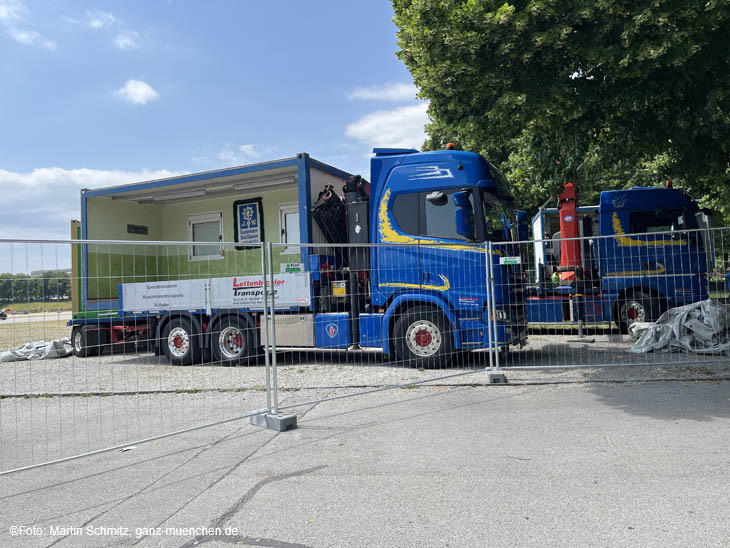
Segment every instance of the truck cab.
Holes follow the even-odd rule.
[[[591,322],[614,321],[623,333],[636,321],[654,321],[668,308],[703,300],[708,297],[707,273],[714,267],[714,250],[709,217],[685,191],[668,187],[635,187],[630,189],[601,192],[599,205],[575,207],[568,216],[558,208],[542,208],[533,219],[533,233],[535,240],[535,268],[541,280],[531,298],[529,309],[531,322],[564,321],[570,308],[559,302],[571,299],[578,293],[575,283],[561,283],[557,288],[544,283],[546,271],[565,263],[560,251],[561,232],[566,222],[576,223],[579,230],[574,232],[582,238],[577,248],[578,262],[585,277],[580,293],[585,293],[585,320]]]
[[[714,257],[709,231],[696,230],[709,226],[709,219],[685,191],[671,188],[635,188],[626,190],[602,192],[600,200],[600,235],[607,237],[597,239],[597,266],[602,289],[622,325],[634,321],[654,321],[668,308],[687,304],[708,298],[708,286],[707,273],[711,270]]]
[[[370,200],[370,241],[378,244],[371,257],[371,287],[373,308],[384,312],[384,351],[390,352],[390,340],[394,341],[395,353],[403,359],[416,358],[429,361],[431,356],[455,349],[484,348],[490,341],[490,320],[495,319],[497,345],[502,349],[526,340],[526,314],[522,289],[522,264],[500,264],[500,257],[515,256],[514,246],[503,243],[493,245],[495,289],[495,313],[488,311],[487,286],[488,242],[509,242],[513,240],[514,202],[505,179],[497,169],[478,154],[452,150],[419,153],[415,150],[393,149],[375,149],[371,170],[373,179]],[[439,350],[434,349],[436,339],[444,340]]]

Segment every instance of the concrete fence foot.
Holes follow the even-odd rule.
[[[504,373],[500,371],[487,371],[487,384],[507,384],[508,382],[506,377]]]
[[[281,432],[297,428],[297,416],[294,414],[276,414],[268,412],[251,416],[251,424],[257,426]]]

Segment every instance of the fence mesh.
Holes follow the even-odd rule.
[[[504,356],[502,367],[567,367],[709,363],[727,363],[727,355],[722,352],[722,342],[728,339],[727,301],[730,266],[728,259],[729,229],[702,230],[679,230],[612,236],[599,236],[568,239],[544,239],[519,243],[515,258],[523,264],[524,280],[516,282],[521,290],[503,293],[524,296],[529,322],[529,337],[527,345]],[[665,316],[665,328],[647,333],[647,328],[669,310],[708,300],[721,305],[714,309],[697,307],[684,313],[683,320],[673,323]],[[496,290],[499,294],[511,284],[498,281]]]
[[[466,374],[481,371],[490,365],[489,345],[495,334],[489,333],[488,268],[488,246],[480,244],[458,244],[424,245],[411,243],[396,245],[302,245],[288,248],[297,258],[304,257],[311,277],[312,306],[305,310],[277,310],[274,320],[277,353],[276,366],[279,403],[284,408],[316,400],[426,382],[464,382],[458,378]],[[284,245],[272,244],[274,257]],[[496,340],[504,343],[505,332],[501,331]],[[511,340],[518,341],[519,335],[516,331]]]
[[[235,311],[206,314],[204,300],[210,279],[238,279],[261,291],[264,260],[262,245],[237,249],[234,244],[195,246],[184,244],[117,242],[62,243],[4,242],[0,243],[0,288],[4,318],[0,325],[0,472],[119,446],[256,412],[267,407],[265,356],[255,325],[264,301],[243,323]],[[252,367],[225,367],[245,363]]]
[[[730,229],[683,230],[675,230],[517,242],[455,243],[423,241],[370,245],[262,244],[100,241],[0,241],[0,447],[0,472],[100,451],[261,412],[288,409],[311,402],[424,383],[484,382],[485,376],[464,376],[489,370],[590,368],[623,365],[702,365],[727,367],[730,338],[728,308]],[[680,318],[656,327],[656,319]]]

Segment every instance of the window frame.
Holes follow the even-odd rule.
[[[262,197],[253,197],[255,198],[236,200],[233,204],[233,226],[234,242],[241,244],[234,246],[236,250],[254,249],[259,247],[265,241],[265,233],[263,200]],[[260,236],[259,241],[255,243],[251,242],[247,242],[241,243],[239,237],[240,233],[239,218],[239,207],[247,204],[256,204],[258,209],[259,221],[259,232]]]
[[[193,225],[197,224],[208,223],[217,221],[219,226],[219,243],[224,241],[224,236],[223,211],[213,211],[202,213],[192,213],[188,215],[188,241],[200,245],[215,245],[215,242],[195,242],[193,239],[194,234]],[[195,244],[188,247],[188,261],[195,262],[211,260],[220,260],[224,258],[223,253],[223,246],[219,244],[219,253],[210,255],[194,255]]]
[[[297,215],[297,222],[301,221],[300,217],[299,204],[296,202],[279,203],[279,239],[281,244],[285,244],[281,248],[281,254],[298,254],[301,249],[301,241],[290,245],[284,236],[287,234],[286,229],[286,215],[294,213]],[[301,239],[301,228],[300,230],[300,241]]]

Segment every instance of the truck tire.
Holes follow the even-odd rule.
[[[162,343],[163,351],[173,365],[189,366],[196,361],[200,361],[201,353],[200,336],[194,330],[191,320],[185,317],[175,317],[169,321],[163,331]]]
[[[427,369],[433,369],[448,364],[453,354],[453,341],[452,334],[448,320],[443,313],[433,308],[420,306],[408,310],[396,320],[394,331],[394,344],[397,357],[411,367],[417,367]]]
[[[227,316],[222,318],[216,325],[215,331],[210,334],[213,360],[220,363],[224,366],[231,366],[240,364],[251,355],[253,343],[248,322],[243,318],[236,316]]]
[[[85,325],[73,326],[71,341],[72,339],[73,355],[79,357],[88,357],[97,356],[100,352],[99,338],[98,331],[89,331]]]
[[[619,328],[620,333],[625,334],[629,334],[629,328],[633,323],[640,322],[652,322],[657,320],[661,314],[663,307],[661,301],[658,297],[654,297],[646,292],[640,290],[628,293],[618,302],[616,322]]]

